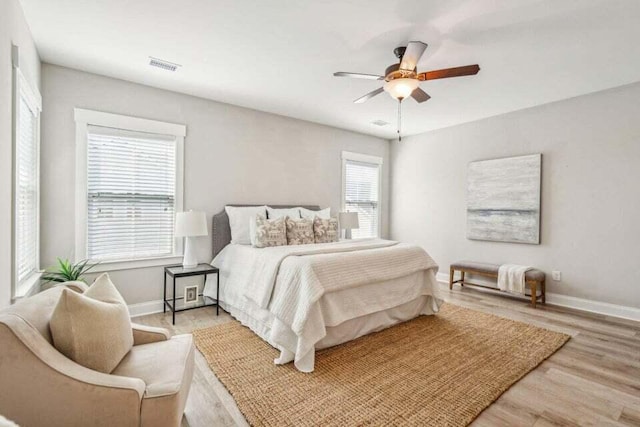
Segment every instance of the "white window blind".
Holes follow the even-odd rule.
[[[20,90],[16,134],[16,183],[15,206],[16,212],[15,227],[16,249],[16,276],[18,284],[22,282],[38,270],[38,155],[38,111],[31,107],[26,95]]]
[[[344,169],[345,193],[344,207],[346,211],[358,213],[359,225],[359,229],[352,230],[352,238],[376,237],[379,233],[379,201],[380,165],[375,163],[371,163],[349,160],[345,160]]]
[[[93,260],[126,260],[166,256],[174,253],[174,221],[176,205],[176,136],[124,130],[99,126],[87,125],[87,257]]]

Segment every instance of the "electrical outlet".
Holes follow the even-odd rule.
[[[552,279],[555,281],[561,281],[562,279],[562,273],[559,271],[552,271]]]

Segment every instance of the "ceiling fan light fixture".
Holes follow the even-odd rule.
[[[419,86],[419,80],[411,78],[395,78],[397,79],[390,80],[385,83],[383,87],[386,92],[392,97],[396,99],[401,100],[410,96],[413,91]]]

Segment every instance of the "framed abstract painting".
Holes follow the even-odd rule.
[[[542,154],[533,154],[524,156],[469,162],[467,181],[467,238],[474,240],[540,244],[540,215]]]

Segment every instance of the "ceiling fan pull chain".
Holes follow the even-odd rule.
[[[399,99],[398,108],[398,123],[397,128],[398,138],[398,142],[401,142],[402,139],[401,134],[401,111],[402,99]]]

